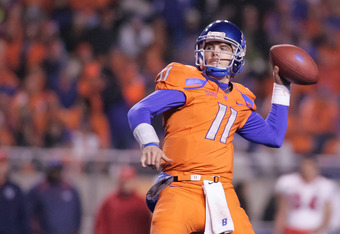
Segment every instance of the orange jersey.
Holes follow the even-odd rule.
[[[178,90],[184,93],[186,97],[186,103],[182,106],[178,108],[169,110],[163,113],[165,132],[165,136],[163,150],[166,155],[174,161],[170,164],[166,163],[162,163],[162,170],[175,176],[177,172],[186,172],[190,171],[190,174],[213,175],[218,175],[227,181],[231,181],[233,173],[233,163],[234,151],[232,142],[234,138],[233,134],[245,124],[252,111],[257,109],[254,102],[256,96],[248,89],[241,85],[236,83],[232,83],[233,87],[229,93],[224,92],[219,86],[216,81],[204,75],[196,67],[175,63],[171,63],[156,77],[156,90],[166,89],[173,90]]]

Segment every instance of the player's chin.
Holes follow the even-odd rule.
[[[225,69],[229,66],[228,65],[227,63],[211,63],[206,65],[208,66],[206,67],[213,67],[219,69]]]
[[[208,67],[217,67],[221,65],[216,61],[208,61],[206,65]]]

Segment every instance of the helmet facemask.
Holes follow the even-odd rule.
[[[197,39],[195,50],[195,64],[202,70],[206,70],[207,74],[219,78],[224,77],[228,75],[233,76],[240,72],[244,63],[244,58],[246,51],[246,47],[241,45],[234,40],[230,38],[225,37],[225,33],[221,32],[209,32],[207,35],[201,36]],[[226,43],[232,47],[232,53],[225,51],[214,51],[205,49],[207,43],[213,41],[217,41]],[[217,63],[212,64],[208,64],[205,54],[208,52],[214,52],[219,54]],[[221,66],[221,58],[223,59],[223,54],[227,54],[231,55],[230,61],[227,66]]]

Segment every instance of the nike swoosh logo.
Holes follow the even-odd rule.
[[[183,187],[181,186],[174,186],[170,184],[169,187]]]
[[[236,102],[237,105],[244,105],[242,103]]]

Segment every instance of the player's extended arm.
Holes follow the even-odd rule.
[[[141,163],[143,167],[148,166],[159,170],[162,159],[168,162],[173,161],[167,157],[159,147],[159,139],[154,129],[151,124],[151,118],[169,109],[174,107],[178,107],[184,105],[186,101],[185,95],[180,91],[174,90],[157,90],[142,100],[132,107],[128,113],[128,118],[129,124],[134,136],[142,148],[142,152]]]
[[[265,120],[256,112],[252,112],[250,116],[244,126],[236,132],[246,139],[255,143],[262,144],[271,147],[280,147],[283,142],[287,127],[288,117],[288,110],[290,98],[289,83],[282,81],[278,74],[278,68],[276,67],[273,73],[275,80],[272,97],[272,107],[269,114]]]

